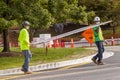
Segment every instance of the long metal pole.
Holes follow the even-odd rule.
[[[90,28],[94,28],[94,27],[103,25],[113,22],[111,21],[106,21],[108,22],[99,23],[101,24],[92,25],[81,28],[71,31],[58,35],[53,37],[46,40],[40,41],[41,42],[31,43],[33,44],[37,44],[44,43],[57,39],[71,35],[76,33],[84,31]]]

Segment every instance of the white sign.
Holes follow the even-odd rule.
[[[43,42],[51,38],[51,34],[39,34],[40,42]],[[52,39],[51,41],[48,42],[51,46],[53,43]]]

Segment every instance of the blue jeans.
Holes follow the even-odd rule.
[[[103,41],[99,41],[95,42],[98,49],[98,53],[93,57],[96,59],[98,59],[98,62],[101,62],[103,57],[104,48]]]
[[[32,58],[32,54],[31,54],[30,50],[22,50],[24,57],[24,63],[22,67],[25,73],[26,72],[28,71],[30,59]]]

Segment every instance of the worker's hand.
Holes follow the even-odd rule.
[[[104,41],[106,45],[108,45],[108,41],[106,40]]]
[[[30,42],[30,47],[35,47],[35,44],[31,43]]]

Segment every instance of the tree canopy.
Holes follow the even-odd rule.
[[[100,16],[103,21],[112,19],[116,21],[114,24],[116,25],[120,23],[118,22],[120,18],[119,19],[120,7],[120,1],[118,0],[24,0],[1,0],[0,3],[0,18],[2,23],[9,21],[12,22],[12,21],[20,24],[23,20],[27,20],[31,22],[32,26],[32,27],[45,28],[49,28],[50,25],[54,23],[64,22],[66,19],[72,21],[70,22],[87,23],[88,21],[92,22],[93,18],[95,15]],[[4,28],[3,26],[7,25],[6,24],[2,24],[0,27],[0,28]],[[5,26],[8,28],[9,25]],[[7,3],[5,2],[7,1]],[[13,25],[15,25],[14,23]]]
[[[120,0],[79,0],[79,3],[77,4],[86,6],[87,9],[85,10],[90,11],[94,11],[96,15],[100,17],[102,21],[113,20],[113,21],[112,25],[115,26],[116,26],[120,25],[120,21],[119,23],[120,19],[120,14],[119,16],[120,10]]]

